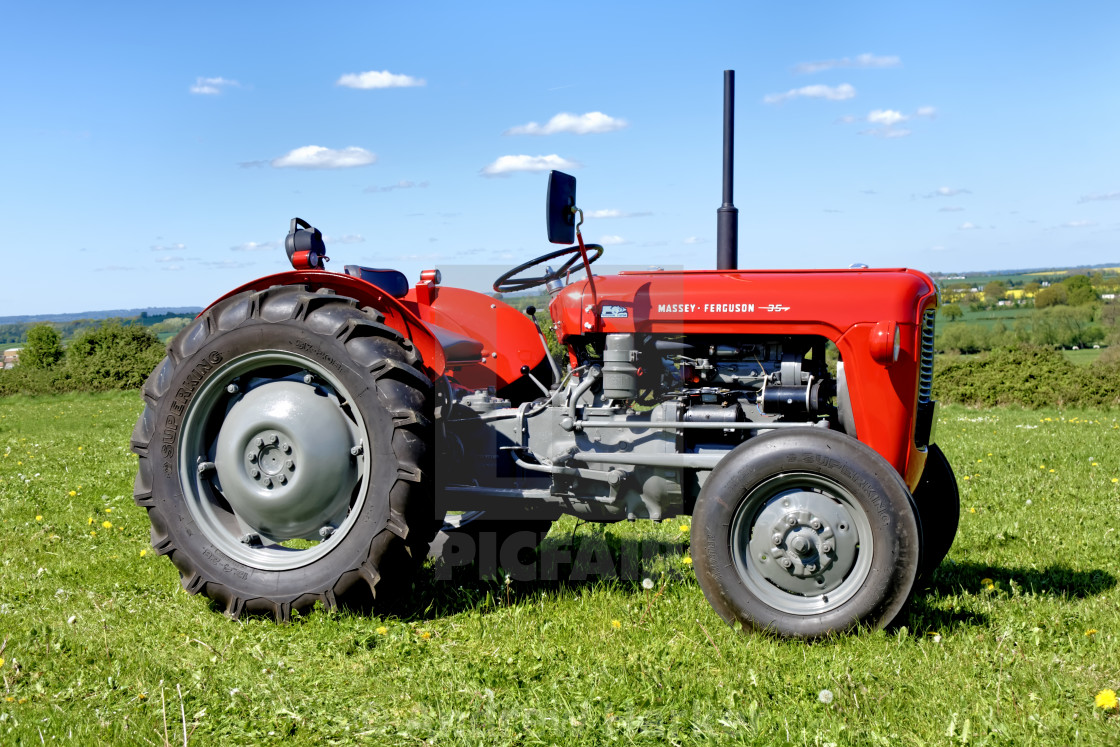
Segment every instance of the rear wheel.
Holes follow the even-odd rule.
[[[698,581],[713,608],[728,622],[798,637],[818,637],[860,626],[883,627],[896,617],[912,591],[920,559],[921,535],[905,484],[889,464],[868,447],[851,438],[834,432],[807,428],[802,431],[777,431],[757,437],[735,449],[714,469],[701,490],[693,516],[691,544]]]
[[[239,294],[205,312],[169,344],[168,355],[143,386],[146,407],[134,430],[132,445],[140,460],[134,500],[149,511],[153,547],[177,566],[185,589],[211,597],[235,618],[244,612],[271,614],[282,620],[319,602],[332,608],[353,593],[382,602],[409,577],[421,560],[435,527],[428,460],[431,437],[431,383],[417,368],[419,360],[409,341],[382,323],[377,313],[332,293],[287,286]]]
[[[948,460],[936,443],[928,446],[926,465],[913,496],[921,521],[924,539],[922,564],[919,573],[919,585],[924,586],[928,584],[934,572],[946,556],[953,543],[959,525],[960,503],[957,481]]]

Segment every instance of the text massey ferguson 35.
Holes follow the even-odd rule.
[[[282,619],[319,601],[331,608],[355,592],[378,599],[405,591],[446,511],[464,511],[492,529],[539,531],[562,512],[603,522],[692,515],[691,553],[697,578],[712,607],[727,621],[802,637],[889,623],[947,553],[956,531],[959,498],[950,465],[930,439],[935,404],[930,400],[936,287],[927,275],[907,269],[650,271],[591,277],[589,266],[603,248],[584,244],[578,230],[574,178],[554,173],[549,186],[550,240],[577,245],[543,256],[498,278],[496,290],[514,291],[547,284],[553,328],[568,351],[567,373],[557,370],[532,319],[493,296],[441,285],[439,271],[426,271],[411,288],[401,272],[347,266],[345,275],[326,271],[322,235],[296,219],[285,242],[294,270],[253,281],[218,300],[177,336],[142,390],[146,405],[131,442],[140,459],[134,499],[149,512],[153,546],[176,564],[186,590],[216,599],[230,615],[265,612]],[[557,267],[526,278],[526,270],[550,263]],[[828,344],[834,345],[839,363],[826,363]],[[521,560],[501,549],[506,568]]]

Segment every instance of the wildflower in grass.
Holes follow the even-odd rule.
[[[94,520],[92,516],[89,516],[87,520],[87,526],[92,524]]]
[[[5,660],[2,658],[0,658],[0,668],[2,668],[4,664]]]
[[[682,559],[683,560],[681,562],[685,565],[690,566],[694,563],[692,559],[689,555],[685,555]]]
[[[968,475],[966,475],[962,478],[965,480],[970,480],[970,476]]]
[[[824,704],[829,704],[833,701],[834,697],[833,693],[827,689],[822,689],[818,695],[818,701]]]
[[[148,696],[147,695],[146,693],[141,693],[136,697],[141,701],[146,700]]]
[[[97,536],[97,532],[95,530],[91,530],[90,532],[90,536],[92,537],[96,537]]]
[[[386,635],[389,629],[385,626],[380,626],[376,628],[376,633],[379,635]]]
[[[1115,478],[1115,477],[1111,479],[1111,482],[1114,483],[1120,482],[1120,478]]]
[[[679,531],[682,533],[688,533],[689,531],[689,526],[686,524],[681,524],[679,527]]]
[[[141,558],[145,557],[147,553],[147,549],[142,549],[139,554]]]
[[[425,630],[420,632],[419,637],[423,640],[428,640],[432,637],[430,632]]]
[[[990,578],[982,578],[981,581],[981,585],[990,590],[994,588],[994,581]]]
[[[652,590],[654,587],[654,583],[652,579],[647,577],[642,580],[642,585],[643,589],[648,590]]]
[[[612,619],[611,621],[611,625],[613,629],[619,629],[623,626],[622,625],[620,621],[616,619]]]
[[[37,522],[41,522],[43,519],[42,515],[36,515],[35,520]]]
[[[72,490],[68,492],[70,497],[75,497],[77,494],[78,493],[74,490]]]
[[[970,507],[969,512],[970,513],[974,514],[977,512],[976,511],[975,507]],[[965,476],[965,479],[968,479],[968,476]]]
[[[1094,703],[1098,707],[1107,710],[1114,710],[1118,708],[1118,700],[1115,691],[1111,689],[1104,689],[1097,693]]]
[[[1094,628],[1089,628],[1091,629],[1086,630],[1085,635],[1088,636],[1092,636],[1098,633],[1098,630]]]
[[[113,525],[112,524],[112,523],[106,520],[102,522],[102,527],[105,529],[111,529]]]

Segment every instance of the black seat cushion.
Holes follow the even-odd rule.
[[[398,270],[370,268],[354,265],[345,265],[344,270],[345,274],[356,277],[380,288],[396,298],[402,298],[407,294],[409,287],[406,276]]]

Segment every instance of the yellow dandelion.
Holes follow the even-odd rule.
[[[105,510],[106,513],[111,513],[113,509],[111,508],[113,507],[109,507],[105,508]]]
[[[92,516],[87,518],[87,526],[92,524],[94,520]]]
[[[1100,708],[1107,710],[1117,709],[1118,705],[1118,701],[1116,693],[1111,689],[1103,689],[1095,697],[1095,705]]]
[[[966,475],[962,478],[965,480],[970,480],[970,476],[968,475]]]
[[[981,585],[989,587],[994,586],[994,581],[990,578],[981,578]]]
[[[1095,466],[1099,466],[1100,465],[1096,462],[1092,462],[1091,465],[1092,466],[1097,467]]]
[[[78,493],[74,490],[72,490],[68,492],[70,497],[75,497],[77,494]]]
[[[2,667],[5,661],[3,658],[0,658],[0,667]]]
[[[1056,471],[1056,470],[1052,468],[1047,471],[1050,473],[1055,473]]]
[[[1098,630],[1094,628],[1089,628],[1091,629],[1086,630],[1085,635],[1088,636],[1092,636],[1098,633]]]
[[[111,529],[113,525],[112,524],[111,522],[107,521],[103,521],[101,525],[105,529]]]
[[[1044,464],[1040,464],[1039,467],[1040,469],[1044,469],[1046,468]]]
[[[385,626],[380,626],[376,628],[376,631],[378,635],[386,635],[389,629]]]
[[[43,519],[42,515],[36,515],[35,520],[37,522],[41,522]]]
[[[78,447],[78,451],[82,451],[84,447],[80,446]]]
[[[147,553],[147,549],[142,549],[139,554],[141,558],[145,557]]]
[[[689,532],[689,526],[685,524],[681,524],[679,527],[679,531],[682,533],[686,533]]]
[[[620,621],[616,619],[612,619],[611,621],[611,625],[613,629],[619,629],[623,626],[622,625]]]
[[[429,640],[431,637],[431,633],[428,631],[421,631],[419,635],[419,637],[423,640]]]
[[[687,555],[683,557],[681,562],[686,565],[691,566],[693,562],[692,558]]]
[[[96,537],[97,535],[96,531],[95,530],[91,530],[90,532],[90,536],[92,537]]]
[[[148,695],[144,693],[140,693],[141,694],[138,694],[137,698],[142,701],[147,699]]]
[[[1114,483],[1120,482],[1120,478],[1113,478],[1112,477],[1111,482]]]
[[[982,463],[983,461],[983,459],[977,459],[977,463]]]
[[[969,513],[975,514],[977,512],[976,511],[975,507],[970,507],[969,509]],[[968,479],[967,475],[964,479]]]

